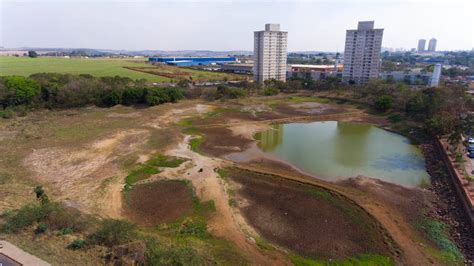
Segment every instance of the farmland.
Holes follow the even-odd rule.
[[[211,72],[167,66],[153,66],[148,64],[142,59],[108,59],[74,58],[63,58],[41,57],[37,58],[19,57],[12,57],[0,56],[0,76],[17,75],[24,76],[28,76],[35,73],[48,73],[89,74],[96,77],[113,76],[121,76],[133,79],[145,79],[150,82],[176,82],[181,79],[188,79],[196,81],[209,81],[242,79],[246,76],[237,75],[233,75],[225,73]]]

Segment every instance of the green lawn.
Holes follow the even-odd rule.
[[[24,76],[28,76],[34,73],[51,72],[59,73],[82,74],[88,74],[99,77],[106,76],[113,76],[117,75],[127,77],[134,79],[139,79],[143,78],[153,82],[169,82],[170,78],[135,71],[124,68],[125,66],[136,67],[148,66],[144,60],[133,61],[129,59],[90,59],[73,58],[69,59],[65,58],[58,58],[44,57],[34,58],[22,57],[0,56],[0,76],[17,75]]]

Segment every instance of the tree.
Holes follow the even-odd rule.
[[[388,95],[381,95],[374,103],[374,105],[377,110],[385,112],[391,108],[392,108],[393,100],[392,96]]]
[[[39,55],[34,51],[28,51],[28,57],[33,58],[35,58]]]
[[[30,104],[33,100],[40,92],[40,88],[37,82],[31,79],[23,77],[17,76],[6,77],[5,79],[6,95],[2,103],[4,107],[9,105],[13,105]]]

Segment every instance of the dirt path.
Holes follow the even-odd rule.
[[[188,143],[190,136],[186,136],[182,142],[175,148],[167,152],[168,155],[191,159],[186,169],[186,173],[178,178],[184,178],[190,180],[193,184],[199,197],[204,201],[213,200],[216,208],[216,212],[208,223],[210,232],[217,237],[225,239],[232,242],[236,245],[252,264],[257,265],[291,265],[285,256],[279,252],[267,253],[263,253],[257,246],[254,239],[251,236],[253,229],[245,223],[244,219],[237,211],[230,207],[228,202],[229,198],[225,189],[224,182],[219,178],[213,169],[221,167],[227,163],[219,159],[206,157],[190,150]]]

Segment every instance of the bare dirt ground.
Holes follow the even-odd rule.
[[[239,215],[239,213],[233,211],[228,202],[229,198],[222,181],[218,177],[214,169],[222,167],[227,163],[219,159],[207,157],[190,150],[188,146],[189,136],[187,136],[177,147],[168,151],[168,155],[190,159],[191,165],[186,165],[186,172],[182,177],[191,181],[196,190],[197,194],[201,200],[206,201],[213,200],[216,208],[216,213],[208,222],[208,229],[215,236],[228,240],[238,247],[254,265],[282,265],[289,264],[285,257],[278,253],[270,254],[266,254],[258,249],[253,240],[249,234],[250,228]]]
[[[373,218],[356,205],[335,194],[331,194],[329,191],[303,184],[282,179],[272,176],[254,173],[248,171],[230,170],[230,178],[241,185],[238,191],[239,197],[239,204],[246,218],[266,239],[304,255],[328,260],[341,259],[362,254],[382,254],[390,257],[390,246],[386,243],[391,239],[385,239],[384,232],[373,219]]]
[[[124,209],[127,216],[134,222],[140,225],[150,226],[157,225],[164,223],[170,223],[174,222],[178,219],[192,213],[193,209],[193,199],[191,193],[184,183],[159,181],[143,184],[135,185],[132,190],[128,193]]]
[[[31,188],[38,183],[45,186],[52,197],[66,202],[82,211],[106,217],[124,218],[122,191],[124,178],[131,167],[146,160],[149,155],[158,152],[190,160],[177,168],[169,168],[150,179],[150,181],[162,179],[185,179],[191,181],[199,198],[204,201],[213,200],[217,210],[208,222],[210,233],[231,242],[255,265],[281,265],[290,264],[288,258],[280,248],[272,251],[260,249],[256,244],[256,239],[261,235],[278,243],[283,237],[291,242],[280,244],[285,247],[292,247],[297,240],[287,235],[272,238],[272,230],[283,229],[307,240],[295,249],[305,254],[325,255],[319,247],[310,241],[312,235],[307,228],[313,228],[315,232],[325,233],[303,218],[319,219],[313,212],[294,212],[295,217],[280,216],[282,212],[292,213],[294,206],[281,202],[281,207],[275,211],[256,213],[249,209],[245,211],[230,206],[230,191],[239,187],[220,179],[214,169],[233,165],[225,159],[226,155],[251,148],[254,144],[253,135],[273,123],[293,121],[309,121],[338,120],[383,123],[383,118],[370,116],[359,110],[343,105],[330,108],[319,105],[292,105],[285,103],[286,96],[252,99],[210,104],[198,101],[185,101],[175,105],[168,104],[151,108],[116,107],[109,109],[88,108],[79,110],[38,113],[12,122],[0,122],[0,151],[10,159],[0,158],[0,195],[7,195],[6,200],[1,203],[2,209],[16,207],[32,197]],[[387,233],[400,248],[400,254],[394,255],[398,263],[410,265],[437,264],[416,239],[419,235],[410,224],[404,212],[419,205],[412,204],[416,197],[408,200],[394,187],[369,184],[329,184],[304,175],[273,161],[257,160],[240,165],[253,170],[266,172],[290,179],[306,182],[334,190],[351,199],[376,219]],[[355,245],[362,236],[354,225],[345,221],[343,214],[329,211],[330,206],[314,199],[310,204],[312,209],[320,205],[328,220],[338,221],[342,228],[328,227],[327,232],[338,234],[348,231],[347,237],[335,246],[324,246],[326,250],[334,248],[329,257],[338,257],[362,251],[387,252],[388,248],[370,249],[368,244]],[[190,150],[188,143],[191,137],[179,134],[181,127],[176,124],[184,119],[192,119],[192,126],[197,128],[204,136],[204,141],[200,147],[202,154]],[[261,190],[247,190],[247,197],[256,199],[255,208],[276,209],[268,195],[262,194],[266,187]],[[267,220],[279,213],[279,222],[275,227],[263,228],[251,222],[256,217],[271,225]],[[321,243],[329,240],[329,234],[318,236]],[[2,175],[15,181],[2,185]],[[289,200],[303,203],[304,199],[296,195]],[[159,208],[158,203],[149,201],[149,208]],[[291,187],[279,186],[284,191],[292,191]],[[242,111],[242,106],[254,106]],[[13,187],[16,194],[8,194]],[[264,218],[265,213],[273,216]],[[153,199],[164,200],[159,196]],[[267,108],[276,104],[276,108]],[[276,184],[267,184],[271,188]],[[384,190],[391,191],[385,195]]]

